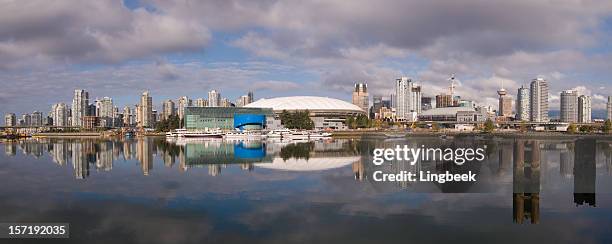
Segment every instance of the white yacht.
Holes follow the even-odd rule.
[[[309,138],[309,132],[305,131],[292,131],[291,133],[287,135],[288,138],[294,140],[308,140]]]
[[[278,129],[269,131],[266,135],[267,138],[270,139],[280,139],[284,137],[286,137],[291,134],[292,131],[288,129],[284,128],[286,129]]]
[[[235,130],[237,131],[229,132],[225,133],[223,137],[226,139],[231,139],[250,140],[260,140],[266,137],[260,132],[262,131],[245,131]]]
[[[188,130],[184,129],[174,129],[176,130],[172,130],[166,133],[166,137],[173,137],[171,138],[178,137],[182,137],[182,135]]]
[[[313,131],[309,133],[309,138],[312,139],[320,139],[329,138],[333,135],[332,134],[327,132],[321,131]]]

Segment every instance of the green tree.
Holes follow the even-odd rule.
[[[606,120],[602,128],[602,132],[606,133],[610,133],[610,132],[612,129],[612,121],[608,119],[609,120]]]
[[[436,132],[439,131],[440,128],[439,127],[438,123],[433,122],[431,125],[431,129]]]
[[[567,132],[573,134],[577,132],[577,129],[575,124],[573,123],[572,123],[568,126],[567,131]]]
[[[495,126],[492,120],[491,119],[487,119],[484,125],[484,132],[490,133],[494,131],[495,127]]]
[[[589,133],[593,132],[594,128],[592,126],[588,125],[581,125],[579,130],[581,130],[579,131],[585,133]]]
[[[527,132],[527,125],[525,121],[521,121],[519,131],[525,133],[523,132]]]

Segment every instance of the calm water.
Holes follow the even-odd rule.
[[[391,243],[424,242],[549,243],[612,243],[612,141],[589,139],[541,140],[459,137],[451,141],[437,138],[339,140],[297,143],[198,141],[169,142],[164,139],[144,138],[128,140],[58,139],[13,141],[0,143],[0,222],[67,222],[71,224],[71,238],[67,240],[48,240],[44,242],[103,243]],[[459,167],[450,162],[420,162],[415,165],[397,161],[377,166],[372,164],[372,150],[397,145],[455,148],[460,147],[486,147],[486,159],[481,162],[471,162]],[[372,171],[392,172],[424,170],[462,172],[469,170],[479,174],[476,183],[380,183],[372,180]]]

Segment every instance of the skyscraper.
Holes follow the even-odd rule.
[[[179,117],[180,120],[183,120],[184,116],[184,111],[186,106],[187,107],[192,106],[192,102],[187,96],[183,96],[178,99],[177,113]]]
[[[100,124],[98,124],[102,127],[112,127],[113,125],[114,113],[114,108],[112,98],[106,97],[104,97],[100,100],[96,101],[96,112],[97,110],[96,116],[99,117]]]
[[[518,120],[525,121],[529,121],[530,119],[530,93],[529,88],[527,88],[523,86],[521,86],[518,90],[517,94],[516,109],[516,119]]]
[[[607,118],[608,120],[612,120],[612,96],[608,96],[607,109]]]
[[[30,114],[23,114],[21,119],[20,124],[22,126],[30,126],[31,124],[31,118]]]
[[[443,94],[445,93],[437,95],[436,96],[436,108],[453,107],[454,105],[454,100],[452,96],[447,94]]]
[[[220,101],[220,102],[219,106],[222,107],[232,107],[232,104],[228,98],[222,98]]]
[[[42,124],[42,119],[43,117],[41,112],[35,111],[31,114],[31,124],[29,125],[36,126],[41,126]]]
[[[249,91],[247,94],[248,99],[248,103],[247,104],[255,102],[254,101],[254,96],[253,91]],[[245,103],[244,105],[246,105]]]
[[[383,104],[382,100],[383,100],[382,96],[378,95],[374,95],[373,98],[373,103],[372,108],[370,112],[370,118],[375,118],[375,116],[380,110],[383,106]]]
[[[154,117],[153,119],[152,97],[149,95],[149,91],[144,91],[141,97],[139,113],[140,112],[141,113],[139,117],[140,117],[139,126],[144,127],[151,127],[153,124]]]
[[[199,107],[207,107],[207,105],[208,101],[206,99],[202,98],[199,98],[195,100],[195,102],[194,106]]]
[[[248,95],[244,95],[239,98],[238,99],[236,102],[236,106],[238,107],[242,107],[250,103],[249,100],[250,100]]]
[[[591,123],[591,96],[582,95],[578,97],[578,122],[581,123]]]
[[[507,91],[502,87],[501,89],[497,91],[498,96],[499,94],[498,109],[498,116],[506,117],[510,117],[512,114],[512,99],[511,97],[507,95]]]
[[[162,119],[165,120],[166,120],[171,116],[175,114],[175,103],[170,99],[166,100],[165,100],[162,107]]]
[[[221,102],[220,93],[219,93],[215,90],[211,90],[208,94],[208,107],[219,107]]]
[[[125,106],[123,110],[123,120],[124,126],[132,126],[134,123],[135,125],[134,120],[135,120],[132,111],[129,106]]]
[[[87,115],[87,109],[89,102],[89,93],[84,90],[75,90],[73,99],[72,104],[72,126],[83,126],[83,117]]]
[[[5,126],[16,126],[17,122],[16,121],[16,115],[13,113],[9,113],[5,114]]]
[[[53,125],[56,126],[68,126],[68,117],[67,108],[66,104],[62,103],[57,103],[52,106],[52,113]]]
[[[354,85],[354,89],[352,95],[352,103],[360,108],[367,113],[369,109],[369,98],[367,88],[367,84],[363,83],[357,83]]]
[[[548,101],[549,103],[549,91],[548,84],[546,80],[542,78],[533,79],[530,85],[530,120],[533,122],[548,122],[549,118],[548,114],[549,110]]]
[[[413,119],[411,113],[416,112],[417,114],[421,113],[421,87],[416,85],[410,78],[406,77],[402,77],[396,80],[395,88],[396,110],[398,119],[409,120]]]
[[[560,97],[560,118],[561,122],[574,123],[578,121],[578,98],[576,90],[567,90],[561,92]]]

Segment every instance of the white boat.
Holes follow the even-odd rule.
[[[197,131],[187,131],[182,134],[182,137],[189,138],[197,137],[202,138],[222,138],[223,136],[223,132],[219,130],[203,131],[199,131],[195,130]]]
[[[312,139],[319,139],[328,138],[332,136],[332,134],[327,132],[319,131],[313,131],[309,133],[309,138]]]
[[[182,137],[182,135],[188,130],[184,129],[174,129],[176,130],[172,130],[166,133],[166,137],[174,138],[175,137]]]
[[[226,139],[230,139],[249,140],[260,140],[264,138],[265,136],[259,131],[242,131],[236,130],[238,131],[229,132],[225,133],[223,137]]]
[[[269,131],[266,135],[266,138],[271,139],[280,139],[284,137],[287,137],[292,131],[288,129],[276,129],[278,130],[273,130]]]
[[[307,140],[311,137],[309,137],[309,132],[305,131],[292,131],[291,133],[287,135],[287,138],[294,140]]]

